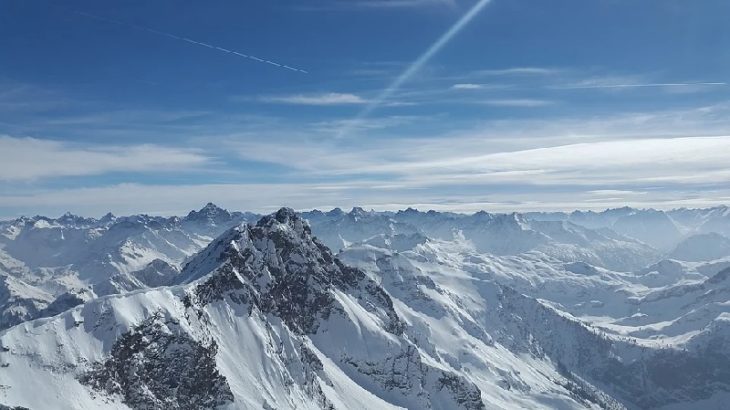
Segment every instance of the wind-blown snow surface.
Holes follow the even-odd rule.
[[[680,261],[664,258],[696,241],[691,236],[725,232],[727,209],[658,211],[624,209],[595,213],[504,215],[481,213],[465,215],[407,210],[392,214],[361,210],[304,213],[309,223],[287,208],[249,225],[226,217],[212,224],[210,215],[226,212],[211,205],[169,225],[192,238],[193,226],[209,227],[209,235],[228,224],[230,228],[192,257],[160,259],[140,268],[83,272],[74,261],[65,269],[40,267],[16,251],[12,242],[24,236],[30,221],[13,221],[0,225],[3,237],[0,253],[4,281],[0,296],[11,327],[0,334],[0,405],[46,408],[48,402],[64,408],[379,408],[440,409],[463,408],[719,408],[730,396],[730,259]],[[679,234],[656,249],[647,238],[668,233],[665,216]],[[35,217],[31,229],[59,229],[60,221]],[[103,222],[79,218],[78,229],[109,231]],[[632,233],[618,220],[640,220],[645,211],[650,215]],[[74,285],[89,292],[68,292]],[[325,245],[341,252],[334,256]]]

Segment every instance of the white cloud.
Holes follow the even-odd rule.
[[[196,151],[151,145],[113,146],[84,146],[56,141],[31,138],[16,138],[8,136],[0,136],[0,180],[10,181],[17,180],[31,180],[49,177],[96,175],[112,172],[155,172],[188,169],[207,164],[208,158]]]
[[[605,76],[589,78],[569,84],[558,85],[550,87],[554,89],[577,90],[601,90],[612,91],[631,90],[649,88],[656,88],[671,92],[694,92],[705,91],[720,87],[725,87],[729,84],[725,82],[713,81],[683,82],[656,82],[648,81],[644,76]]]
[[[486,105],[501,107],[526,108],[543,107],[555,104],[554,102],[549,100],[531,99],[492,99],[488,100],[484,100],[479,102]]]
[[[457,83],[459,84],[455,84],[450,88],[454,89],[461,90],[478,90],[483,88],[483,84],[465,83]]]
[[[515,86],[504,84],[496,84],[474,83],[456,83],[451,86],[451,90],[502,90],[512,88]]]
[[[509,67],[511,68],[495,69],[485,69],[477,71],[473,74],[487,76],[507,76],[530,75],[536,75],[534,76],[555,74],[561,71],[559,69],[539,67]]]
[[[416,7],[414,8],[438,5],[444,6],[444,5],[452,7],[456,5],[455,0],[361,0],[357,1],[350,1],[361,7],[376,8],[409,8]]]
[[[281,95],[282,96],[265,96],[260,98],[259,101],[270,103],[301,105],[326,106],[345,105],[358,105],[367,103],[367,100],[355,94],[347,93],[333,93],[309,94]]]
[[[437,6],[445,6],[450,8],[454,8],[458,5],[455,0],[329,0],[327,1],[313,2],[309,4],[296,7],[301,10],[340,10],[363,9],[398,9],[423,8]]]
[[[671,184],[723,184],[730,180],[730,136],[715,137],[663,138],[591,142],[510,152],[475,155],[424,162],[415,162],[397,167],[403,172],[407,172],[414,182],[427,179],[429,184],[444,183],[522,183],[534,185],[564,186],[568,185],[605,186],[618,185],[633,186]]]
[[[719,108],[706,108],[685,112],[640,113],[615,117],[588,119],[497,122],[472,131],[435,137],[411,138],[369,139],[322,142],[302,142],[292,147],[277,141],[255,144],[243,144],[235,148],[246,159],[270,162],[304,172],[311,177],[334,176],[341,178],[368,175],[379,178],[388,178],[389,182],[413,188],[431,189],[437,187],[488,184],[517,184],[537,186],[590,186],[592,191],[615,189],[616,185],[639,187],[662,185],[695,185],[722,184],[730,180],[730,137],[724,135],[707,137],[693,136],[702,131],[709,133],[730,129],[728,121],[720,119],[725,111]],[[275,151],[270,144],[278,146]]]

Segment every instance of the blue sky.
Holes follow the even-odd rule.
[[[299,209],[361,206],[376,209],[423,208],[471,212],[476,210],[599,209],[614,206],[695,207],[730,203],[730,24],[730,3],[725,1],[631,0],[355,0],[182,2],[176,1],[38,1],[0,0],[0,218],[40,213],[54,215],[67,211],[89,215],[138,213],[178,214],[211,201],[233,209],[266,211],[286,205]]]

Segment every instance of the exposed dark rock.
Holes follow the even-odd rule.
[[[62,294],[44,309],[39,313],[38,317],[50,317],[79,305],[86,301],[78,295],[70,292],[65,292],[67,293]]]
[[[95,364],[92,369],[80,375],[78,380],[98,391],[113,395],[121,395],[125,404],[136,409],[208,409],[233,401],[233,394],[225,378],[218,372],[215,359],[217,345],[212,341],[206,345],[195,340],[184,332],[175,321],[165,321],[156,314],[118,339],[112,348],[111,355],[105,362]]]
[[[479,388],[472,383],[467,382],[464,378],[451,373],[442,372],[442,376],[438,379],[442,389],[448,389],[458,404],[463,408],[469,410],[477,410],[486,409],[486,408],[481,398],[481,392]]]

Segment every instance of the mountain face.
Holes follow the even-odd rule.
[[[730,239],[718,233],[712,232],[711,233],[699,234],[691,236],[679,243],[669,255],[670,258],[686,261],[698,262],[719,259],[726,257],[730,257]]]
[[[12,276],[2,276],[0,279],[0,312],[0,328],[4,329],[34,318],[39,316],[42,311],[53,301],[54,297],[48,293],[34,287],[23,282],[23,281]]]
[[[694,253],[695,260],[664,259],[668,254],[610,228],[625,216],[642,214],[630,208],[581,216],[597,225],[591,228],[572,214],[455,214],[409,209],[401,212],[341,211],[297,213],[287,207],[255,221],[240,222],[251,215],[227,212],[211,204],[182,218],[126,217],[84,218],[67,215],[59,219],[25,218],[0,224],[0,318],[5,329],[0,332],[0,407],[46,408],[49,402],[60,408],[178,409],[489,409],[538,408],[585,409],[721,409],[730,397],[730,258]],[[115,244],[132,242],[157,255],[169,255],[148,238],[182,236],[198,240],[198,250],[178,262],[170,257],[152,259],[136,270],[122,263],[117,270],[80,271],[78,261],[62,266],[40,266],[58,258],[95,259],[98,238],[116,238]],[[672,211],[664,213],[684,236],[723,215],[716,210],[684,210],[679,218]],[[36,229],[52,230],[32,233],[67,255],[43,255],[29,262],[16,247]],[[87,248],[71,251],[66,238],[88,238]],[[654,227],[655,215],[640,226]]]
[[[613,225],[613,229],[620,233],[640,240],[659,249],[666,249],[671,247],[681,236],[681,232],[667,214],[661,211],[650,210],[623,216],[617,219]]]

